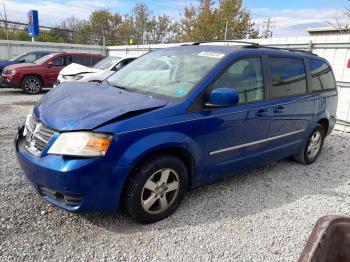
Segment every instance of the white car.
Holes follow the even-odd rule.
[[[59,85],[61,83],[69,81],[72,82],[101,82],[120,69],[137,58],[137,57],[133,56],[129,56],[117,57],[110,56],[102,60],[92,67],[87,67],[79,64],[73,63],[63,68],[60,72],[57,80],[55,86]]]

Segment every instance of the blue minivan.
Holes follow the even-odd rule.
[[[292,156],[302,164],[311,164],[317,159],[321,151],[325,137],[331,133],[336,122],[337,96],[336,84],[331,67],[326,60],[308,52],[276,49],[257,45],[229,46],[196,43],[192,45],[161,49],[146,54],[114,74],[102,83],[63,83],[45,95],[34,108],[33,113],[28,116],[25,125],[19,128],[15,143],[18,161],[29,182],[41,197],[59,207],[72,212],[96,212],[123,209],[133,218],[143,223],[155,222],[168,216],[174,212],[189,189],[235,174],[241,169],[254,167],[276,160]]]

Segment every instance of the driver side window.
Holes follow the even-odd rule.
[[[260,58],[246,58],[238,61],[233,64],[216,80],[213,86],[213,89],[225,87],[234,89],[238,92],[239,96],[239,103],[244,103],[251,102],[260,101],[264,99],[264,83],[263,78],[262,63]]]
[[[62,56],[57,58],[53,61],[53,65],[56,66],[64,66],[65,64],[65,58],[66,57]]]

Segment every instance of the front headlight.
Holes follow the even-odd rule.
[[[70,156],[87,157],[99,157],[104,156],[110,144],[112,139],[111,135],[101,133],[85,132],[68,132],[64,133],[61,133],[49,150],[47,154],[54,154]]]
[[[83,75],[76,75],[74,78],[74,80],[79,80],[83,78],[85,76]]]

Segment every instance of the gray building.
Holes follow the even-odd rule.
[[[339,35],[350,35],[350,27],[348,26],[342,28],[328,27],[322,27],[312,28],[308,28],[307,31],[310,36],[320,36]]]

